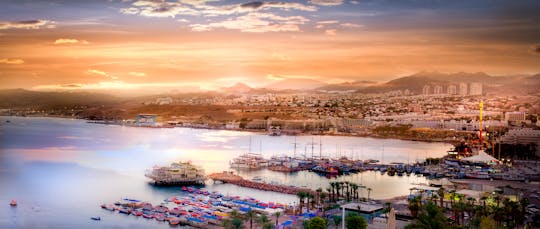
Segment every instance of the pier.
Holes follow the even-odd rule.
[[[236,175],[231,172],[225,171],[221,173],[215,173],[208,175],[209,178],[215,181],[219,181],[224,183],[228,183],[244,187],[256,189],[266,191],[270,191],[288,194],[294,195],[300,191],[313,193],[313,191],[309,189],[305,188],[301,188],[290,186],[264,183],[252,181],[244,179],[240,176]]]

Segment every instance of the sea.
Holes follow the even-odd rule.
[[[1,116],[0,121],[0,228],[168,228],[169,224],[106,211],[100,208],[101,203],[112,203],[125,197],[158,204],[170,197],[186,195],[177,187],[157,187],[143,174],[156,165],[166,166],[175,161],[189,161],[204,168],[207,174],[215,172],[230,171],[229,163],[233,158],[245,153],[259,153],[268,158],[280,155],[307,157],[346,157],[358,160],[375,159],[383,163],[423,161],[427,157],[439,157],[444,155],[452,148],[451,144],[362,137],[334,136],[269,136],[265,134],[239,131],[180,128],[146,128],[88,123],[84,120],[76,119],[37,117],[19,117]],[[306,171],[287,173],[264,170],[241,170],[235,172],[247,179],[259,178],[264,181],[314,189],[326,189],[331,181],[350,181],[371,188],[370,198],[382,199],[408,195],[413,184],[428,183],[422,176],[390,176],[371,171],[330,178]],[[297,196],[257,190],[219,183],[208,180],[204,186],[207,190],[219,192],[226,195],[235,195],[288,204],[298,204]],[[12,198],[18,202],[18,207],[8,206]],[[360,189],[360,196],[367,197],[367,189]],[[90,220],[94,216],[101,216],[101,221]]]

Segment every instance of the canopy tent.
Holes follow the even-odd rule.
[[[487,154],[483,151],[478,151],[480,152],[476,155],[469,157],[467,157],[460,160],[464,161],[474,162],[491,163],[499,163],[499,160]]]
[[[388,214],[388,218],[387,227],[385,228],[390,229],[395,229],[396,227],[396,221],[395,212],[394,208],[391,208],[389,213]]]

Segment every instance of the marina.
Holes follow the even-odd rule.
[[[322,156],[307,150],[295,153],[291,148],[292,143],[308,145],[314,141],[310,136],[278,136],[256,135],[244,132],[206,130],[202,129],[178,129],[130,128],[114,125],[95,125],[79,120],[44,118],[10,118],[11,122],[5,126],[7,144],[3,155],[0,185],[5,195],[0,196],[0,200],[8,205],[12,198],[17,200],[17,206],[0,210],[0,227],[28,227],[33,222],[45,222],[73,227],[81,226],[103,228],[129,224],[133,228],[152,228],[163,224],[168,225],[163,215],[146,221],[144,214],[140,217],[134,216],[125,209],[115,209],[116,205],[105,204],[105,210],[96,209],[96,203],[114,203],[122,195],[133,197],[158,205],[171,196],[182,198],[190,192],[181,192],[178,186],[156,186],[151,178],[144,176],[156,165],[168,165],[172,162],[186,162],[190,160],[212,178],[209,174],[233,171],[239,179],[221,183],[207,179],[196,189],[205,188],[209,193],[218,192],[225,196],[248,196],[267,203],[280,199],[282,204],[296,207],[299,203],[295,191],[326,189],[336,182],[347,182],[359,184],[358,198],[385,199],[410,195],[410,188],[417,188],[419,183],[439,185],[427,178],[446,177],[454,179],[476,170],[486,172],[495,179],[500,178],[509,182],[515,182],[536,172],[535,166],[516,161],[511,168],[482,166],[477,163],[449,159],[444,161],[424,163],[427,157],[437,158],[446,155],[451,145],[439,143],[427,143],[396,140],[326,136],[321,137],[322,147]],[[249,151],[245,144],[250,139],[264,143],[257,154],[267,161],[268,166],[257,169],[233,169],[228,162]],[[314,167],[292,172],[274,171],[271,166],[292,161],[301,165],[333,165],[339,170],[341,165],[351,166],[347,174],[344,170],[335,176],[329,176],[311,171]],[[70,222],[46,216],[50,214],[70,216]],[[33,220],[25,222],[15,219],[21,217]],[[103,214],[108,209],[120,214]],[[25,178],[23,183],[16,181],[17,176]],[[63,196],[62,202],[51,196]],[[286,187],[287,191],[280,191],[276,187]],[[77,211],[71,211],[72,206],[79,206]],[[474,180],[489,182],[491,178]],[[342,147],[330,147],[326,145],[338,145]],[[73,136],[64,133],[79,133]],[[90,217],[100,217],[99,221]],[[204,152],[206,157],[198,156]],[[172,224],[178,223],[174,218]]]

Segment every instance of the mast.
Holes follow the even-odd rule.
[[[479,106],[480,109],[479,114],[479,131],[480,137],[479,135],[480,143],[480,149],[481,151],[483,146],[482,135],[482,128],[483,130],[482,126],[483,112],[483,101],[480,101]]]
[[[320,155],[319,159],[322,159],[322,136],[320,136],[319,149],[319,157]]]

